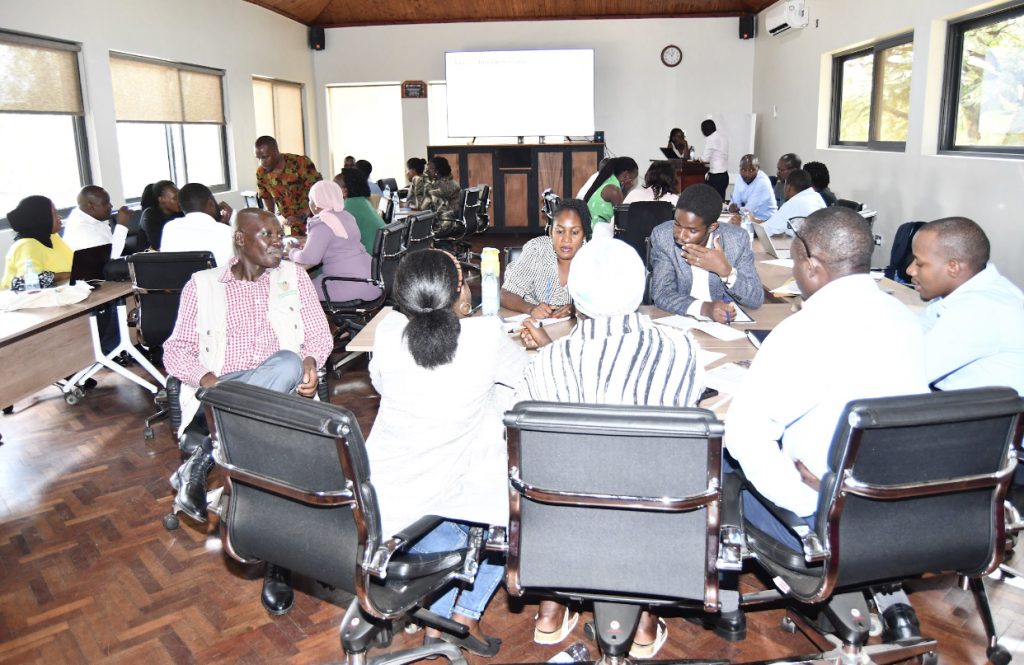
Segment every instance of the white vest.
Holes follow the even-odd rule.
[[[224,363],[227,334],[227,316],[226,286],[221,280],[230,266],[224,266],[198,272],[192,276],[196,285],[197,303],[196,330],[199,342],[199,363],[217,376],[221,375]],[[276,334],[281,350],[289,350],[301,355],[304,331],[295,265],[292,261],[282,261],[279,267],[268,272],[270,282],[267,314],[268,320]],[[195,388],[182,382],[180,396],[182,419],[178,434],[182,434],[186,426],[191,423],[200,407]]]

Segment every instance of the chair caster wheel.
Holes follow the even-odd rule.
[[[797,627],[795,623],[792,619],[787,616],[782,619],[780,623],[781,629],[786,633],[791,634],[795,634],[797,631]]]
[[[989,660],[992,665],[1008,665],[1012,659],[1010,652],[1004,647],[998,644],[988,648],[986,654]]]
[[[73,406],[79,402],[81,398],[77,393],[77,391],[73,391],[65,394],[64,397],[66,404]]]
[[[596,629],[595,625],[593,621],[587,621],[584,626],[584,633],[588,640],[592,641],[596,641],[597,637]]]
[[[340,380],[342,377],[342,372],[340,369],[336,369],[331,371],[331,375],[334,380]]]
[[[150,427],[146,427],[143,432],[143,436],[145,440],[150,440],[154,438],[154,430]]]
[[[173,513],[169,513],[164,516],[162,520],[163,525],[165,529],[169,531],[174,530],[178,528],[180,524],[179,518]]]
[[[3,414],[6,415],[13,413],[14,409],[14,405],[10,405],[3,408]]]

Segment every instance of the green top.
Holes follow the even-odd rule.
[[[377,229],[384,227],[384,222],[367,197],[353,197],[345,199],[344,206],[345,211],[349,212],[355,219],[361,235],[361,242],[368,252],[372,256]]]
[[[614,216],[614,205],[602,197],[602,193],[606,186],[611,185],[617,187],[621,187],[621,183],[615,175],[612,175],[599,186],[595,190],[587,202],[587,206],[590,211],[592,219],[592,224],[611,222]]]

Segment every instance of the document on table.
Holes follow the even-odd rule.
[[[745,337],[745,332],[726,325],[710,321],[701,321],[681,315],[674,315],[668,317],[655,319],[654,323],[684,330],[696,329],[723,341],[733,341]]]
[[[739,306],[733,303],[735,310],[735,316],[732,320],[732,323],[755,323],[754,319]]]
[[[524,327],[521,323],[530,316],[527,313],[520,314],[501,319],[504,325],[504,329],[506,333],[513,333]],[[562,317],[558,318],[546,318],[538,321],[539,327],[547,327],[562,322],[567,321],[572,317]]]
[[[706,368],[726,355],[725,353],[711,351],[701,348],[698,351],[698,361],[702,367]]]
[[[791,269],[794,267],[794,263],[793,259],[787,258],[777,258],[779,259],[762,260],[761,263],[767,265],[782,267]]]
[[[747,369],[734,363],[728,363],[707,371],[705,375],[705,386],[719,391],[720,394],[728,394],[732,395],[736,394],[744,379]]]
[[[792,296],[801,295],[799,287],[794,279],[790,279],[780,286],[771,291],[772,294],[780,296]]]

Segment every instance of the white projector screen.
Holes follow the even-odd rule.
[[[566,49],[562,50],[467,51],[446,52],[447,113],[448,135],[454,137],[528,136],[559,135],[578,136],[594,134],[594,49]],[[556,97],[549,93],[557,89]]]

